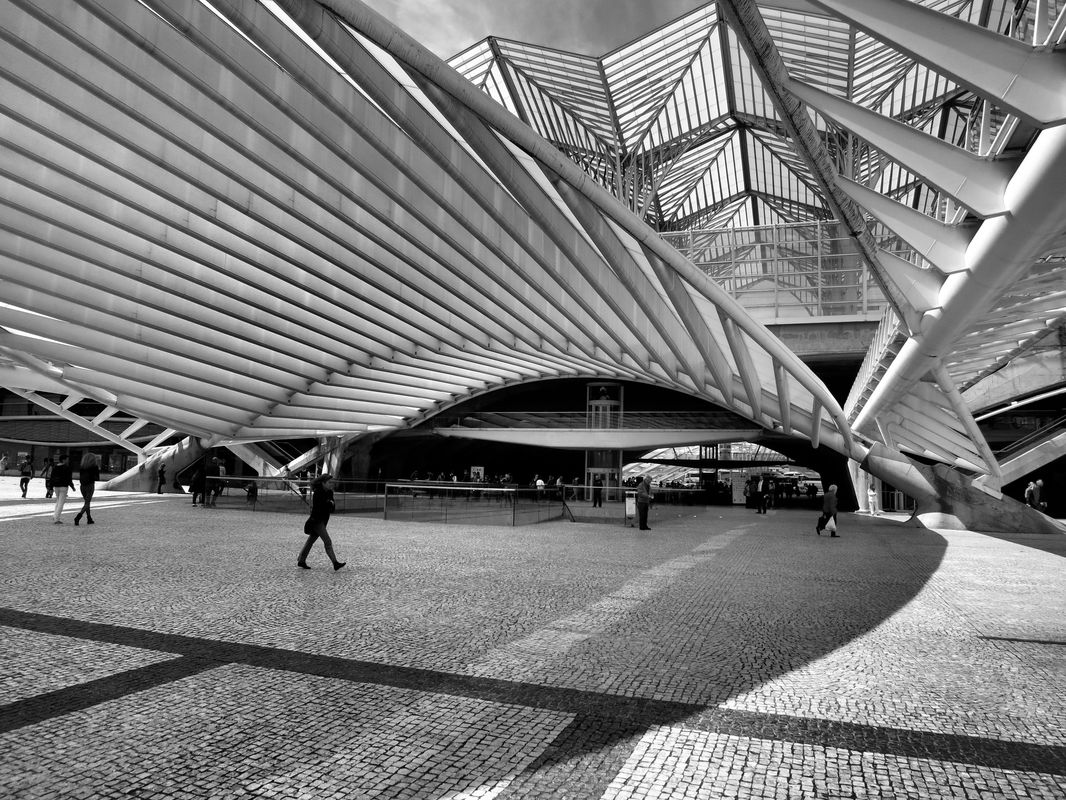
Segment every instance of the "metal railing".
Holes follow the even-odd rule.
[[[887,303],[879,285],[873,278],[845,227],[836,221],[814,221],[806,223],[785,224],[740,228],[706,229],[662,234],[664,239],[725,289],[759,321],[800,321],[826,317],[858,317],[875,320]]]
[[[470,483],[397,481],[385,484],[383,517],[388,520],[472,524],[507,525],[515,526],[536,523],[554,519],[570,518],[563,492],[554,487],[542,489]]]
[[[1011,443],[994,452],[998,461],[1002,462],[1029,449],[1046,440],[1061,433],[1066,427],[1066,414],[1043,425]]]
[[[305,514],[309,512],[312,492],[311,480],[279,477],[237,476],[208,478],[205,488],[209,504],[222,508]],[[385,483],[380,481],[335,481],[334,486],[335,514],[380,514],[384,508]],[[191,502],[192,496],[187,484],[182,484],[184,492]],[[169,495],[174,493],[172,485],[167,487]]]
[[[700,411],[625,411],[615,412],[607,419],[601,415],[593,420],[586,411],[542,411],[476,412],[453,415],[443,414],[435,418],[435,427],[516,428],[542,429],[547,428],[592,430],[613,429],[643,430],[654,429],[676,430],[681,429],[711,429],[755,426],[728,412]]]

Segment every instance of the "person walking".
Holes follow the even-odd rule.
[[[636,506],[638,517],[638,526],[639,530],[651,530],[647,524],[649,507],[652,499],[651,484],[648,477],[644,476],[637,487],[636,496]]]
[[[45,458],[43,464],[42,469],[39,476],[44,479],[46,491],[45,499],[51,499],[53,495],[52,473],[54,464],[52,458]]]
[[[311,508],[310,514],[304,525],[304,532],[307,538],[298,556],[297,566],[304,569],[310,569],[306,560],[315,541],[321,538],[326,553],[333,565],[335,572],[347,564],[337,559],[327,528],[328,521],[335,507],[332,477],[329,473],[324,473],[311,482],[312,493]]]
[[[816,526],[816,532],[819,536],[832,519],[833,525],[829,535],[834,538],[838,536],[836,528],[837,502],[837,485],[830,485],[825,494],[823,500],[823,512]]]
[[[33,470],[32,463],[27,455],[19,464],[20,478],[19,487],[23,498],[27,498],[27,491],[31,480],[33,476]]]
[[[158,469],[157,474],[157,493],[163,493],[163,490],[166,484],[166,468],[165,464],[161,464]]]
[[[87,451],[82,457],[79,467],[79,477],[80,491],[83,498],[83,506],[74,519],[74,525],[78,525],[83,515],[87,518],[87,524],[95,524],[91,514],[91,502],[95,492],[95,485],[100,476],[99,461],[99,456]]]
[[[55,496],[55,502],[53,518],[54,524],[62,524],[61,515],[68,496],[68,490],[74,490],[72,472],[66,455],[58,456],[58,462],[53,468],[51,476],[53,489]]]

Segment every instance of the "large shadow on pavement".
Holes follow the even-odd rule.
[[[409,667],[145,630],[0,608],[0,625],[169,653],[176,659],[6,704],[0,717],[0,734],[230,663],[562,712],[573,720],[511,784],[518,795],[548,781],[556,796],[599,796],[632,750],[634,742],[652,728],[683,723],[707,732],[923,758],[930,757],[994,767],[1066,774],[1066,748],[1012,743],[978,737],[927,733],[863,724],[721,708],[723,702],[823,657],[877,627],[911,601],[940,566],[947,542],[935,532],[907,528],[886,520],[863,520],[863,536],[881,539],[875,558],[856,534],[835,539],[814,536],[808,514],[796,512],[757,526],[752,517],[741,520],[750,528],[601,634],[563,655],[586,673],[599,661],[618,678],[631,677],[632,692],[607,692]],[[575,766],[595,761],[596,769],[584,771]]]

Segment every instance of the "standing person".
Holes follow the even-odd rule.
[[[197,463],[190,481],[189,490],[191,494],[193,507],[197,507],[197,498],[199,497],[201,505],[206,506],[205,487],[205,471],[201,465]]]
[[[1047,502],[1042,499],[1043,482],[1042,478],[1035,481],[1034,502],[1034,507],[1038,510],[1045,511],[1047,507]]]
[[[74,489],[72,473],[67,456],[61,455],[52,471],[52,484],[55,495],[54,524],[62,524],[61,516],[69,491]]]
[[[220,460],[216,457],[208,458],[205,469],[205,489],[201,504],[205,507],[214,507],[218,496],[221,492],[219,477],[220,475]]]
[[[7,470],[8,460],[7,453],[3,453],[0,457],[0,477]]]
[[[652,499],[651,485],[648,477],[644,476],[637,487],[636,496],[636,505],[638,516],[638,526],[640,530],[650,530],[647,524],[649,507]]]
[[[27,455],[19,464],[20,478],[19,487],[23,498],[27,498],[27,491],[31,480],[33,476],[33,470],[32,463]]]
[[[1035,481],[1030,481],[1025,490],[1025,503],[1032,508],[1037,508],[1035,496],[1037,492]]]
[[[764,496],[766,480],[764,476],[758,476],[753,479],[754,506],[757,514],[762,514],[766,513],[764,502]]]
[[[165,464],[161,464],[157,472],[157,493],[163,493],[163,489],[166,484],[166,468]]]
[[[593,499],[593,507],[602,507],[603,501],[603,483],[602,476],[598,475],[594,476],[592,485],[593,489],[592,493]]]
[[[823,499],[823,512],[816,526],[816,531],[819,536],[831,518],[834,524],[834,530],[830,530],[831,537],[837,537],[836,525],[837,505],[837,485],[830,485],[827,490]]]
[[[43,464],[42,469],[39,476],[45,480],[46,493],[45,498],[50,500],[53,496],[53,486],[52,482],[53,460],[52,458],[45,458]]]
[[[335,571],[344,567],[346,563],[337,560],[327,529],[327,524],[335,506],[333,489],[331,485],[332,477],[329,473],[324,473],[311,482],[312,497],[310,514],[304,525],[304,533],[308,536],[299,554],[297,566],[304,569],[311,569],[305,562],[316,539],[322,539],[325,550],[333,565]]]
[[[99,457],[95,454],[87,451],[81,459],[79,467],[79,477],[80,491],[83,497],[83,505],[73,521],[77,527],[83,514],[87,519],[87,524],[95,524],[91,514],[91,503],[95,490],[95,484],[100,478]]]
[[[868,480],[867,494],[869,510],[872,516],[880,516],[879,494],[876,485],[876,479],[871,475]]]

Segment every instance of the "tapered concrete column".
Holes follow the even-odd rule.
[[[861,468],[859,463],[852,459],[848,459],[848,468],[856,498],[859,513],[868,513],[869,509],[867,495],[867,488],[871,479],[869,475]]]
[[[157,475],[160,465],[166,465],[166,482],[165,491],[173,491],[171,487],[176,474],[204,456],[206,452],[200,440],[194,437],[187,437],[183,440],[160,453],[151,456],[135,467],[111,479],[104,484],[103,489],[119,491],[136,491],[155,492],[158,485]]]
[[[378,477],[369,474],[370,460],[373,447],[387,433],[376,433],[365,434],[347,444],[347,446],[337,451],[337,460],[336,467],[338,471],[348,461],[348,470],[344,478],[354,480],[374,480]]]
[[[946,529],[1017,533],[1066,533],[1066,526],[1019,502],[1003,495],[995,496],[974,485],[974,479],[945,465],[925,466],[912,461],[878,443],[871,448],[861,465],[863,469],[912,497],[917,505],[910,521],[915,526]]]

